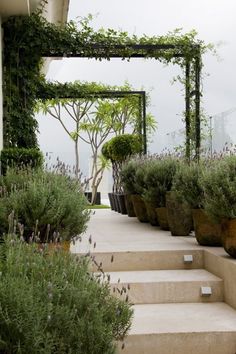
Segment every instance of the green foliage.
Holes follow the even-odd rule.
[[[171,190],[172,185],[174,176],[178,165],[178,160],[174,158],[168,157],[159,158],[154,156],[149,159],[145,165],[145,173],[144,180],[145,188],[143,192],[143,198],[147,201],[159,207],[165,207],[165,202],[166,192]]]
[[[110,146],[110,141],[108,141],[104,143],[102,147],[101,152],[105,159],[110,160],[111,160],[111,154],[109,146]]]
[[[131,129],[133,134],[140,133],[142,126],[140,118],[142,108],[139,101],[140,97],[140,93],[135,92],[132,86],[127,82],[120,86],[105,85],[101,83],[76,81],[72,83],[46,82],[41,82],[39,86],[39,99],[35,108],[37,112],[41,111],[45,114],[50,112],[55,107],[59,113],[59,105],[63,107],[72,114],[77,121],[79,119],[71,108],[76,106],[81,102],[84,104],[89,102],[96,103],[96,109],[93,114],[83,116],[83,120],[79,127],[81,131],[93,131],[101,126],[101,123],[106,126],[112,127],[112,131],[117,135],[121,135],[125,133],[128,125]],[[149,112],[146,117],[146,124],[147,136],[151,135],[157,126],[155,119]],[[150,101],[148,94],[146,92],[146,106],[148,106]],[[79,110],[84,113],[83,109]]]
[[[6,148],[1,151],[0,159],[1,161],[1,170],[2,174],[6,174],[7,168],[12,167],[20,168],[25,167],[37,168],[41,168],[43,164],[43,156],[40,150],[36,148],[26,149],[28,148],[19,148],[15,147],[17,148]]]
[[[204,201],[203,205],[207,213],[214,219],[219,221],[223,218],[236,218],[236,156],[229,156],[231,157],[226,157],[221,160],[216,161],[211,168],[207,168],[201,179],[201,181],[204,193]]]
[[[106,144],[103,150],[108,158],[113,162],[116,161],[120,162],[125,161],[129,156],[134,155],[142,152],[142,145],[141,141],[140,136],[135,135],[131,134],[124,134],[112,138],[108,143],[104,143]]]
[[[157,36],[149,37],[145,35],[139,38],[135,35],[129,36],[127,32],[110,29],[95,32],[89,23],[90,18],[81,20],[78,25],[70,20],[64,27],[48,22],[42,15],[42,10],[28,16],[11,17],[3,23],[4,31],[4,54],[3,58],[5,71],[4,72],[4,138],[5,146],[32,147],[37,146],[36,132],[38,124],[34,118],[34,108],[38,98],[42,97],[45,86],[45,79],[40,70],[42,66],[42,57],[53,56],[69,56],[83,53],[87,57],[94,57],[99,60],[103,58],[108,60],[115,54],[125,58],[130,58],[134,52],[138,52],[147,58],[152,57],[166,64],[170,62],[178,64],[184,69],[186,60],[193,61],[196,57],[200,57],[209,47],[196,38],[196,32],[194,31],[184,34],[178,29],[163,36]],[[168,49],[163,50],[137,49],[132,46],[137,45],[165,45],[169,45]],[[51,84],[47,92],[53,91]],[[103,44],[100,46],[93,46],[93,44]],[[51,97],[56,97],[53,92]]]
[[[146,177],[147,169],[149,164],[149,160],[144,157],[143,157],[139,159],[139,163],[137,165],[136,170],[134,176],[134,184],[136,192],[143,197],[145,191],[147,187],[146,182]]]
[[[5,237],[5,242],[0,245],[0,352],[11,354],[17,353],[26,354],[66,354],[70,353],[85,354],[115,354],[115,340],[123,338],[130,326],[132,313],[129,304],[112,296],[107,280],[100,284],[100,279],[88,271],[88,260],[84,257],[76,257],[61,251],[54,252],[49,256],[46,251],[39,251],[36,245],[30,245],[18,240],[16,235]]]
[[[136,189],[135,180],[135,176],[139,162],[138,163],[138,159],[132,159],[123,164],[120,174],[121,176],[121,182],[125,193],[132,194],[138,194],[138,192]]]
[[[110,209],[110,206],[101,204],[99,205],[93,204],[95,205],[89,205],[88,204],[87,209]]]
[[[74,142],[76,154],[76,162],[75,160],[76,172],[79,168],[79,140],[89,144],[92,152],[92,160],[90,182],[90,187],[92,191],[92,204],[94,203],[98,187],[102,179],[105,167],[105,158],[100,165],[99,161],[99,149],[111,134],[116,136],[123,134],[128,130],[135,134],[142,134],[143,129],[143,123],[141,119],[142,106],[140,106],[140,95],[139,91],[133,91],[132,87],[126,82],[122,87],[91,83],[83,83],[77,81],[72,84],[68,83],[63,84],[55,83],[44,84],[41,99],[37,102],[36,111],[42,110],[44,114],[48,114],[58,121],[66,132]],[[146,130],[150,133],[154,131],[156,126],[154,117],[148,113],[146,121]],[[70,132],[71,124],[68,124],[68,116],[74,126],[74,131]],[[67,120],[64,116],[65,110],[67,114]],[[62,98],[63,94],[69,98]]]
[[[137,194],[142,195],[145,185],[144,179],[145,177],[146,170],[146,166],[148,159],[145,157],[147,156],[144,156],[140,157],[132,158],[125,162],[122,166],[120,174],[121,176],[121,183],[125,192],[125,193],[132,194]]]
[[[179,166],[174,177],[172,190],[175,191],[178,197],[182,202],[186,201],[192,208],[202,208],[203,204],[204,195],[200,179],[203,173],[204,167],[203,163],[198,164],[193,162],[189,165],[183,161]]]
[[[10,171],[1,181],[3,194],[0,200],[1,218],[2,216],[1,225],[2,231],[7,232],[8,226],[6,223],[8,219],[8,215],[14,211],[13,217],[16,221],[16,226],[18,223],[24,226],[24,236],[28,241],[32,235],[37,238],[42,242],[48,242],[60,238],[64,240],[69,240],[85,231],[87,222],[89,218],[89,211],[86,210],[87,202],[81,190],[80,184],[76,181],[69,178],[69,177],[41,171],[42,170],[32,171]]]

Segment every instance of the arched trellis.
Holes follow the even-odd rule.
[[[194,112],[195,136],[195,157],[198,161],[200,154],[200,146],[201,142],[200,135],[201,126],[200,111],[200,84],[201,62],[200,45],[191,45],[189,51],[195,54],[190,58],[185,52],[185,47],[181,45],[165,44],[160,45],[158,44],[152,45],[148,44],[138,45],[140,44],[124,45],[114,45],[111,47],[101,44],[88,44],[88,48],[82,47],[78,47],[77,52],[46,52],[41,54],[46,57],[52,56],[55,57],[67,57],[90,58],[102,58],[107,59],[107,57],[112,58],[153,58],[157,59],[168,54],[173,57],[185,59],[185,119],[186,145],[185,154],[187,159],[190,160],[191,148],[191,116],[190,101],[192,96],[194,96],[194,102],[195,108]],[[194,89],[191,91],[190,76],[191,69],[195,72],[194,83]]]
[[[79,99],[84,98],[89,99],[94,99],[98,98],[103,99],[110,99],[123,98],[131,96],[135,96],[138,98],[139,112],[139,134],[141,135],[143,144],[143,153],[146,154],[147,152],[147,137],[146,114],[146,92],[142,90],[138,91],[139,90],[129,90],[131,91],[121,90],[123,91],[116,90],[81,92],[77,91],[77,89],[68,91],[67,90],[62,90],[63,84],[61,85],[54,84],[54,89],[46,90],[52,85],[46,83],[39,91],[38,98],[42,100],[46,100],[54,98],[65,99]],[[60,90],[57,93],[57,87]],[[63,91],[63,95],[61,92]]]

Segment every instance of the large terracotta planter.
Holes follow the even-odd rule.
[[[203,209],[193,209],[192,211],[193,217],[195,234],[197,241],[200,245],[207,246],[222,246],[222,229],[221,224],[217,223],[214,223],[208,216]]]
[[[187,236],[191,232],[193,224],[192,216],[192,212],[188,204],[179,202],[174,192],[168,192],[166,195],[166,203],[167,213],[169,228],[171,232],[172,236]]]
[[[231,257],[236,258],[236,219],[223,219],[222,224],[222,240],[223,246],[225,250]]]
[[[131,194],[125,194],[125,201],[127,213],[129,217],[134,217],[136,216],[133,205],[132,200]]]
[[[161,208],[156,208],[156,211],[159,224],[161,229],[165,230],[169,230],[169,226],[167,212],[167,208],[165,207],[159,207]]]
[[[140,195],[132,195],[132,201],[135,213],[137,217],[140,222],[149,222],[146,209],[145,204]]]
[[[158,220],[156,212],[155,208],[156,209],[155,205],[149,202],[145,201],[144,201],[147,213],[148,219],[149,219],[149,223],[153,226],[159,226]]]

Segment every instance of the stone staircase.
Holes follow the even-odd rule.
[[[129,296],[129,300],[133,303],[134,315],[131,329],[124,343],[118,343],[118,354],[236,354],[236,311],[224,302],[225,293],[224,280],[205,269],[205,260],[204,249],[196,245],[194,247],[182,238],[171,237],[168,233],[149,226],[140,224],[132,219],[117,214],[113,217],[110,211],[107,223],[113,228],[108,228],[110,234],[106,236],[106,225],[99,233],[98,224],[103,218],[104,212],[94,218],[94,229],[90,228],[88,234],[94,235],[98,248],[91,250],[98,263],[102,263],[103,270],[109,273],[112,290],[117,295],[123,292],[122,297]],[[127,234],[123,223],[120,235],[117,229],[122,221],[127,224]],[[234,262],[231,271],[236,269],[236,262]],[[83,244],[80,252],[85,252]],[[130,222],[134,227],[131,233]],[[236,271],[233,278],[236,282]],[[116,236],[112,237],[112,229]],[[75,247],[74,252],[78,252]]]
[[[224,297],[223,280],[202,268],[198,268],[201,260],[199,256],[191,263],[184,263],[184,252],[177,251],[177,255],[172,254],[166,269],[121,271],[117,268],[115,272],[115,256],[112,265],[113,272],[109,272],[110,276],[111,287],[116,289],[116,293],[125,288],[129,288],[128,295],[130,300],[134,305],[134,318],[132,328],[125,342],[124,349],[118,352],[125,354],[230,354],[236,354],[236,311],[223,302]],[[156,255],[157,259],[161,256],[159,251]],[[180,269],[180,260],[182,260],[182,269]],[[128,293],[123,293],[124,299]]]

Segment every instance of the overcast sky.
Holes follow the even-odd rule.
[[[195,29],[198,33],[198,37],[207,43],[222,44],[218,49],[221,61],[210,54],[204,57],[204,71],[210,75],[204,78],[204,97],[203,104],[207,114],[214,115],[232,108],[236,106],[236,23],[235,19],[236,7],[236,0],[161,0],[121,0],[117,1],[107,0],[70,0],[69,19],[77,20],[79,16],[95,15],[92,24],[95,29],[102,27],[107,28],[121,29],[127,31],[131,34],[164,35],[169,31],[180,28],[185,32]],[[153,143],[148,147],[153,153],[161,150],[168,145],[168,134],[183,127],[180,115],[184,108],[184,100],[179,83],[171,86],[170,82],[174,76],[180,72],[178,67],[171,65],[166,67],[154,60],[133,59],[129,62],[124,62],[118,59],[113,59],[109,62],[105,61],[99,62],[93,60],[72,58],[52,62],[47,76],[48,80],[56,80],[61,82],[79,80],[84,81],[99,81],[107,84],[122,85],[126,79],[136,89],[143,87],[147,91],[151,91],[151,105],[149,109],[154,115],[158,123],[158,130],[153,139]],[[59,156],[68,163],[73,163],[73,144],[53,118],[38,116],[40,133],[39,138],[40,145],[43,151],[53,152],[53,156]],[[236,111],[228,118],[232,127],[232,131],[236,129],[232,123],[236,117]]]

